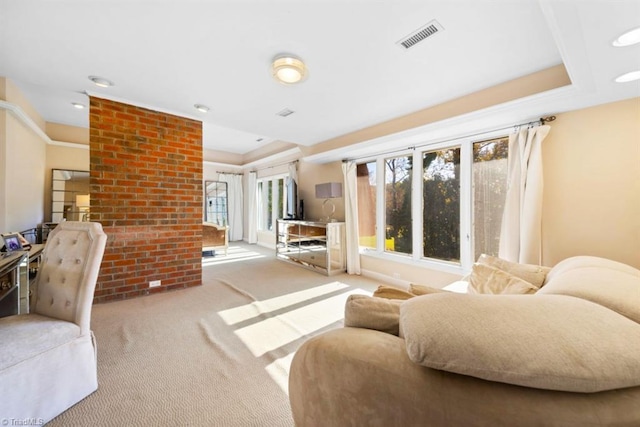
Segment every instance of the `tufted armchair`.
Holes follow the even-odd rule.
[[[94,292],[107,238],[100,223],[84,222],[63,222],[50,233],[43,252],[42,261],[33,289],[31,313],[0,318],[0,417],[18,420],[35,419],[41,422],[47,422],[97,389],[97,371],[95,339],[90,328],[91,311]]]

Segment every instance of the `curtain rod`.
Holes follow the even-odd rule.
[[[235,173],[231,172],[215,171],[219,174],[223,174],[236,175],[244,175],[244,173],[239,172]]]
[[[513,125],[508,126],[501,128],[480,132],[478,133],[465,135],[440,141],[435,141],[438,143],[444,143],[461,139],[476,137],[504,130],[514,129],[514,131],[523,126],[543,125],[548,122],[556,121],[556,116],[550,115],[552,116],[542,117],[536,120]],[[365,158],[376,157],[382,155],[391,154],[407,150],[413,150],[434,144],[433,142],[417,145],[416,145],[399,149],[395,149],[390,151],[369,155],[352,158],[346,158],[341,161],[346,162]]]

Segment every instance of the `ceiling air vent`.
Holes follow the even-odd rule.
[[[430,37],[431,37],[444,30],[444,28],[435,20],[429,21],[429,23],[405,37],[396,43],[404,49],[408,49],[412,47],[418,43]]]
[[[295,112],[289,109],[286,108],[282,110],[279,112],[275,114],[282,117],[286,117],[294,113]]]

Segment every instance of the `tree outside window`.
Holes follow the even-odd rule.
[[[385,239],[391,243],[385,245],[385,249],[390,251],[411,254],[413,250],[412,239],[411,204],[411,197],[413,160],[411,156],[403,156],[385,160]]]
[[[423,257],[449,261],[460,261],[460,147],[451,148],[423,153]]]
[[[500,231],[507,189],[508,147],[508,138],[500,138],[473,143],[473,204],[474,260],[482,254],[498,256]]]
[[[408,155],[382,158],[358,165],[357,176],[359,228],[360,247],[375,248],[379,252],[392,252],[410,255],[414,260],[444,261],[468,269],[481,253],[497,256],[501,224],[507,188],[508,137],[501,136],[483,141],[459,140],[456,145],[444,146]],[[420,162],[421,181],[415,183],[422,187],[414,193],[420,198],[413,201],[412,182],[413,168]],[[384,243],[378,246],[379,235],[376,240],[376,224],[384,224]],[[384,172],[384,188],[376,187],[376,173]],[[422,231],[413,236],[413,224],[417,224]],[[416,209],[415,216],[412,207],[413,203],[419,203],[420,209]],[[376,205],[376,198],[383,198],[383,203]],[[385,210],[377,211],[377,206],[381,206]],[[376,171],[377,166],[385,169]]]

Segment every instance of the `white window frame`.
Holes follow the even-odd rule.
[[[465,137],[438,142],[416,144],[415,148],[358,159],[357,164],[369,163],[375,160],[377,172],[376,191],[376,249],[360,247],[361,254],[413,265],[428,267],[440,271],[463,275],[469,272],[475,260],[472,259],[473,249],[473,214],[472,187],[473,143],[489,139],[507,136],[508,131],[503,130],[488,132],[469,137]],[[459,147],[460,146],[460,262],[452,262],[423,257],[422,238],[423,227],[422,220],[423,201],[422,196],[422,184],[423,152]],[[405,254],[385,251],[385,174],[378,171],[385,171],[385,159],[404,156],[413,155],[412,198],[412,216],[413,226],[412,230],[413,248],[412,254]]]
[[[280,174],[262,177],[257,179],[256,190],[262,185],[262,194],[259,195],[258,201],[257,230],[264,233],[276,234],[276,220],[285,216],[287,208],[286,191],[281,196],[277,183],[281,178],[283,181],[283,189],[286,189],[286,181],[290,174],[286,173],[284,174]],[[279,197],[283,197],[283,208],[282,212],[278,212],[277,207],[278,203],[272,203],[272,210],[271,214],[272,228],[270,231],[267,227],[267,219],[268,213],[267,208],[268,204],[264,201],[268,200],[268,190],[271,186],[272,194],[272,200],[279,200]]]

